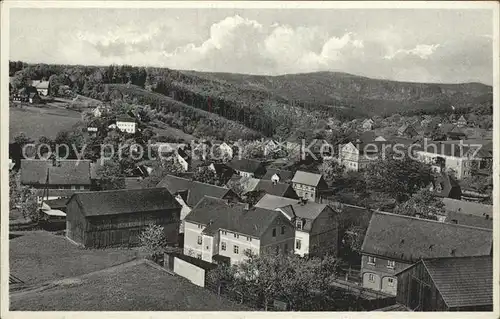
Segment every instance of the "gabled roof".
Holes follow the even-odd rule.
[[[271,180],[272,176],[275,174],[276,174],[280,177],[280,181],[290,181],[293,177],[294,174],[290,171],[286,170],[282,170],[275,168],[267,168],[266,173],[262,178],[263,179],[267,180]]]
[[[424,260],[422,262],[432,279],[447,306],[451,308],[473,306],[493,305],[493,261],[491,256],[479,256],[477,257],[447,258]]]
[[[415,128],[410,124],[406,123],[404,124],[398,129],[398,133],[402,134],[403,133],[407,131],[408,129],[412,129],[415,130]]]
[[[450,223],[455,223],[462,225],[477,227],[491,229],[493,229],[493,221],[490,216],[488,219],[484,216],[479,216],[461,213],[459,212],[450,211],[446,213],[445,222]]]
[[[465,117],[464,116],[463,114],[458,120],[459,121],[466,121]]]
[[[290,184],[284,183],[279,182],[275,183],[273,181],[261,179],[253,190],[256,191],[263,191],[267,194],[286,197],[291,196],[293,196],[293,198],[298,198],[295,192]]]
[[[294,176],[292,180],[293,183],[299,183],[308,185],[313,186],[318,186],[322,178],[322,175],[320,174],[311,173],[303,171],[297,171]]]
[[[378,255],[397,260],[414,262],[422,258],[433,258],[473,256],[480,256],[489,255],[492,250],[493,235],[491,230],[441,222],[394,214],[378,212],[374,212],[370,221],[361,250],[365,254]]]
[[[120,115],[116,117],[116,121],[125,122],[134,122],[135,124],[136,120],[136,119],[128,115]]]
[[[49,81],[41,81],[35,84],[34,82],[33,85],[38,89],[48,89],[49,87]]]
[[[69,199],[68,204],[75,199],[79,204],[84,216],[97,216],[123,214],[175,209],[181,209],[180,205],[171,193],[165,188],[146,188],[144,189],[135,189],[117,190],[90,192],[76,193]]]
[[[295,203],[279,208],[283,211],[289,216],[296,216],[300,218],[305,218],[311,220],[315,219],[329,206],[326,204],[322,204],[308,201],[307,203],[303,204],[295,200]]]
[[[164,187],[173,194],[178,193],[182,191],[187,191],[187,195],[186,204],[191,207],[194,207],[204,196],[208,196],[216,198],[223,198],[228,195],[232,195],[236,196],[233,191],[227,188],[217,186],[205,183],[203,183],[171,175],[167,175],[158,183],[157,187]]]
[[[237,171],[241,171],[245,172],[254,173],[258,171],[262,166],[263,168],[263,163],[259,161],[251,159],[241,158],[243,159],[234,159],[227,163],[228,166]]]
[[[255,237],[260,237],[270,225],[273,220],[281,214],[280,212],[261,208],[255,208],[245,209],[245,204],[241,203],[229,203],[224,200],[205,196],[193,209],[184,220],[205,225],[208,225],[203,231],[204,234],[211,235],[221,229],[232,231]]]
[[[445,172],[443,171],[441,174],[437,175],[436,174],[431,182],[433,186],[434,190],[432,191],[435,196],[442,197],[444,198],[449,197],[453,189],[460,190],[460,186],[458,182],[451,176]],[[441,190],[438,189],[438,185],[440,186]]]
[[[56,162],[56,167],[51,160],[37,160],[25,159],[21,161],[21,183],[27,185],[45,185],[47,181],[47,171],[49,175],[48,185],[91,185],[90,176],[90,160],[60,160]]]

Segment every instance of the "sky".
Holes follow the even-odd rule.
[[[89,65],[128,64],[138,66],[153,66],[187,70],[273,75],[322,71],[338,71],[371,77],[401,81],[446,83],[479,82],[491,85],[493,81],[493,16],[491,10],[465,9],[212,9],[84,9],[52,8],[39,9],[10,9],[10,60],[20,60],[32,63],[80,64]]]

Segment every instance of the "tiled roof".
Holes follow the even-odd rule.
[[[381,308],[372,311],[375,312],[409,312],[412,310],[401,304],[397,303],[395,304]]]
[[[298,197],[293,189],[290,184],[284,183],[279,182],[275,183],[273,181],[267,180],[259,180],[259,181],[255,188],[254,187],[254,191],[258,191],[262,190],[263,191],[267,194],[269,194],[277,196],[289,197],[294,198],[298,198]]]
[[[259,208],[245,209],[245,204],[241,203],[229,203],[224,200],[205,196],[193,209],[184,220],[207,225],[203,232],[206,234],[212,234],[216,232],[220,229],[228,230],[255,237],[260,237],[269,226],[274,219],[281,214],[280,212]]]
[[[268,194],[265,194],[255,205],[255,207],[257,207],[269,209],[273,210],[277,208],[297,203],[297,200]]]
[[[90,160],[61,160],[57,161],[54,167],[52,160],[21,160],[21,183],[27,185],[45,185],[47,181],[47,172],[49,172],[49,176],[48,185],[91,185],[90,176]]]
[[[478,216],[457,212],[450,211],[446,213],[445,222],[450,223],[455,223],[462,225],[491,229],[493,229],[493,221],[490,217],[487,220],[485,216]]]
[[[40,82],[36,84],[32,84],[38,89],[48,89],[49,87],[49,81],[40,81]]]
[[[393,145],[392,141],[370,141],[372,142],[365,143],[361,142],[357,143],[357,142],[352,144],[358,149],[360,154],[377,154],[381,152],[385,149],[389,148]]]
[[[240,171],[254,173],[258,171],[262,166],[262,162],[255,160],[243,158],[241,159],[234,159],[226,164],[234,170]]]
[[[452,308],[459,307],[493,305],[493,261],[491,256],[484,256],[480,257],[444,258],[441,259],[425,260],[422,261],[438,290],[448,307]]]
[[[49,189],[48,192],[48,196],[51,197],[57,197],[68,198],[72,196],[73,194],[81,192],[86,192],[86,190],[81,190],[61,189]],[[44,196],[46,199],[47,193],[45,193],[45,197],[44,195],[44,189],[36,189],[35,191],[35,195],[37,196]]]
[[[208,196],[218,198],[223,198],[228,195],[232,195],[237,196],[230,189],[205,183],[203,183],[171,175],[167,175],[158,183],[157,187],[164,187],[173,194],[175,194],[181,191],[188,191],[186,202],[190,207],[194,207],[204,196]]]
[[[141,183],[142,179],[137,177],[126,177],[125,180],[125,188],[128,189],[139,189],[143,188],[141,185]]]
[[[267,180],[271,180],[272,176],[275,174],[276,174],[280,177],[280,181],[290,181],[293,177],[294,174],[290,171],[277,169],[275,168],[267,168],[266,173],[266,174],[261,178]]]
[[[373,212],[362,247],[362,253],[377,255],[399,260],[414,262],[422,258],[433,258],[489,255],[492,249],[493,236],[491,230],[447,223],[381,212]]]
[[[279,208],[283,211],[289,216],[295,216],[312,220],[316,219],[326,208],[327,210],[327,204],[321,204],[313,202],[308,202],[304,204],[300,203],[297,201],[293,204],[289,205]]]
[[[135,118],[132,117],[128,115],[121,115],[116,117],[116,121],[127,122],[134,122],[136,121]]]
[[[487,214],[491,219],[493,216],[493,206],[489,205],[472,202],[459,200],[448,198],[443,198],[442,200],[445,205],[445,211],[458,212],[464,214],[472,215],[484,218]]]
[[[96,216],[122,214],[154,211],[174,209],[180,208],[180,205],[170,192],[165,188],[147,188],[143,189],[117,190],[77,193],[72,196],[68,202],[75,200],[79,203],[83,213],[86,216]]]
[[[294,176],[292,180],[293,183],[299,183],[308,185],[313,186],[318,186],[321,180],[322,176],[321,174],[309,173],[310,172],[301,171],[297,171]]]

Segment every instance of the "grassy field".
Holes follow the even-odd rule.
[[[226,299],[221,298],[205,289],[194,285],[185,279],[168,273],[144,262],[134,262],[84,276],[65,280],[50,288],[42,291],[21,292],[10,294],[10,310],[37,311],[225,311],[240,311],[251,310]]]
[[[190,141],[196,139],[193,135],[188,134],[180,130],[167,125],[159,121],[155,121],[158,126],[159,127],[152,127],[153,132],[154,132],[160,136],[169,136],[177,138],[180,138],[186,141]]]
[[[81,116],[78,112],[50,106],[45,106],[40,108],[31,106],[23,106],[22,108],[17,106],[11,106],[9,109],[9,138],[11,142],[15,136],[23,132],[29,137],[37,141],[42,135],[52,139],[56,137],[57,133],[62,130],[70,129],[81,120]]]
[[[30,285],[73,276],[77,276],[102,269],[134,259],[137,251],[124,249],[90,250],[80,248],[68,241],[65,237],[48,232],[42,231],[30,231],[28,232],[11,232],[12,237],[22,235],[9,240],[10,248],[10,256],[9,260],[10,272],[23,281],[26,285]]]

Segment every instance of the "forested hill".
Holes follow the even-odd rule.
[[[75,93],[106,101],[117,98],[146,103],[150,100],[167,112],[172,119],[182,116],[179,125],[192,127],[203,118],[208,123],[218,122],[220,138],[227,130],[223,118],[268,136],[274,135],[277,130],[286,135],[298,128],[313,128],[319,120],[334,117],[342,121],[373,116],[388,116],[398,113],[402,115],[444,114],[452,113],[452,104],[458,113],[492,114],[492,87],[477,83],[457,84],[430,84],[399,82],[374,79],[342,73],[322,72],[276,76],[267,76],[181,71],[164,68],[147,68],[127,66],[111,66],[107,67],[52,65],[40,64],[30,65],[20,62],[10,62],[10,74],[13,78],[11,82],[15,88],[25,87],[29,80],[47,79],[50,83],[51,94],[55,96],[62,94],[61,88],[69,89]],[[117,90],[123,91],[121,84],[133,85],[135,89],[115,94]],[[157,99],[160,94],[170,99]],[[233,132],[242,131],[233,125]],[[206,112],[215,114],[209,119]],[[181,104],[172,104],[173,99]]]
[[[245,88],[263,91],[299,105],[305,104],[310,107],[351,110],[359,117],[374,115],[389,115],[395,113],[409,115],[443,113],[451,112],[451,104],[457,109],[462,109],[464,113],[477,106],[492,104],[493,95],[491,86],[478,83],[444,84],[403,82],[375,79],[339,72],[320,72],[271,76],[185,71],[184,73],[206,79],[219,81]]]

